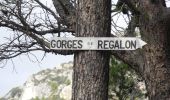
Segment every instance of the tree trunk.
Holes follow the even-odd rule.
[[[109,71],[109,62],[110,56],[109,52],[103,51],[78,51],[74,56],[73,78],[72,96],[72,100],[107,100],[108,98],[108,91]],[[78,37],[108,37],[110,36],[111,24],[111,0],[78,0],[77,10],[76,33]]]
[[[121,52],[118,54],[114,52],[111,52],[114,54],[119,58],[133,67],[136,71],[137,72],[141,74],[144,79],[145,80],[149,98],[151,100],[170,100],[170,8],[166,8],[165,5],[165,1],[167,0],[119,0],[125,2],[131,9],[139,11],[139,13],[134,12],[134,16],[138,16],[139,18],[139,22],[137,26],[139,25],[139,27],[142,39],[147,42],[147,44],[143,49],[139,49],[135,51],[129,52]],[[136,1],[137,3],[134,2]],[[137,9],[132,9],[135,8]]]
[[[158,19],[153,20],[155,19],[149,20],[144,14],[140,16],[140,26],[141,34],[142,34],[144,38],[143,39],[147,42],[147,46],[143,49],[143,55],[144,65],[141,71],[143,74],[144,79],[145,79],[149,97],[150,100],[170,100],[170,50],[170,31],[169,22],[168,22],[164,20],[159,20],[159,15],[158,17],[157,15]]]

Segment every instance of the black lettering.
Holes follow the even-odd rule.
[[[62,40],[62,48],[67,48],[66,43],[68,42],[66,40]]]
[[[131,43],[128,39],[125,43],[125,46],[128,50],[131,46]]]
[[[108,40],[104,40],[104,49],[109,49],[108,46],[109,41]]]
[[[103,41],[99,40],[98,41],[98,49],[102,49]]]
[[[61,48],[61,41],[59,39],[57,42],[57,48]]]
[[[119,49],[119,41],[117,39],[115,42],[115,48]]]
[[[125,48],[122,44],[122,40],[120,40],[120,49],[125,49]]]
[[[54,48],[56,47],[56,42],[57,41],[53,40],[51,42],[51,47]]]
[[[135,41],[131,41],[131,47],[132,45],[131,49],[134,49],[132,48],[137,49],[136,46],[137,48],[137,44],[136,39]]]
[[[77,49],[76,44],[77,40],[73,40],[73,48],[76,49]]]
[[[78,42],[78,48],[82,48],[84,46],[82,45],[83,41],[81,40],[80,40]]]
[[[68,40],[67,45],[68,48],[72,48],[72,41],[70,40]]]
[[[109,46],[110,49],[113,49],[114,47],[114,41],[110,41]]]

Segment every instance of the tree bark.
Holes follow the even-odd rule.
[[[144,40],[147,42],[147,46],[144,47],[143,52],[143,57],[144,63],[143,70],[141,70],[141,71],[146,82],[146,84],[150,100],[169,100],[170,98],[170,87],[169,82],[170,84],[170,50],[170,39],[169,22],[166,20],[162,19],[160,20],[159,16],[156,14],[160,14],[162,13],[157,11],[159,10],[154,10],[152,11],[152,17],[145,16],[147,15],[145,13],[140,16],[140,30]],[[157,12],[155,13],[153,13],[153,12]]]
[[[108,90],[109,70],[109,65],[110,53],[105,51],[78,51],[74,56],[73,78],[72,96],[72,100],[107,100],[108,98]],[[111,0],[78,0],[77,13],[77,17],[76,32],[77,36],[82,37],[108,37],[110,36],[111,24]]]
[[[169,86],[170,80],[170,65],[168,64],[169,62],[169,56],[167,52],[167,46],[164,45],[166,39],[162,40],[164,41],[159,41],[159,39],[153,41],[158,44],[153,44],[148,47],[145,48],[145,52],[144,53],[146,61],[145,64],[144,76],[147,84],[147,88],[149,93],[149,96],[151,100],[165,100],[170,99],[170,84]],[[156,28],[160,31],[162,31],[162,27],[158,26],[154,28]],[[158,37],[160,37],[163,35],[161,34],[166,34],[166,32],[164,33],[160,32],[162,33],[159,33]],[[155,35],[155,32],[154,33]]]
[[[147,44],[142,50],[138,50],[130,54],[132,52],[120,52],[120,54],[116,54],[116,56],[126,62],[130,65],[132,65],[137,72],[141,74],[144,79],[145,80],[149,98],[149,100],[170,100],[170,16],[170,12],[169,8],[165,8],[165,4],[164,6],[161,1],[164,1],[162,0],[138,0],[138,2],[139,6],[137,6],[140,13],[138,16],[139,16],[139,27],[141,35],[143,40],[147,42]],[[132,0],[128,0],[128,1],[132,1],[133,2]],[[136,58],[136,62],[134,58]],[[115,54],[115,52],[112,53]]]

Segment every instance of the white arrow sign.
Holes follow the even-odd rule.
[[[126,37],[70,37],[55,37],[51,39],[50,44],[51,49],[62,50],[135,50],[139,48],[142,48],[145,44],[146,46],[146,42],[142,41],[140,38]]]

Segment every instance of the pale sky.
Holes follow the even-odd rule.
[[[65,62],[73,61],[73,55],[71,56],[67,56],[55,55],[50,53],[46,55],[46,56],[41,63],[33,62],[32,63],[26,55],[24,55],[14,58],[13,61],[15,65],[15,70],[14,70],[12,62],[9,59],[9,61],[5,67],[1,69],[0,67],[0,97],[4,96],[9,90],[17,86],[21,86],[32,74],[37,73],[37,72],[43,70],[41,69],[53,68],[62,63],[67,63]],[[0,43],[1,45],[4,41],[3,37],[9,37],[12,32],[4,28],[0,28]],[[52,1],[50,0],[39,0],[41,1],[46,5],[53,9],[55,8],[52,5]],[[39,59],[40,59],[40,61],[43,56],[43,52],[34,52]],[[32,57],[31,59],[32,59],[36,60]]]
[[[10,63],[9,63],[4,67],[6,68],[0,69],[0,97],[7,93],[8,91],[14,87],[19,86],[20,86],[27,80],[29,76],[42,70],[43,69],[49,68],[53,68],[60,64],[65,62],[72,61],[73,56],[63,56],[48,54],[46,58],[40,63],[42,64],[34,63],[30,62],[27,57],[20,57],[22,58],[17,57],[14,61],[15,63],[15,67],[16,73],[13,69],[13,65]],[[40,55],[40,51],[39,53],[36,55]]]
[[[9,60],[8,64],[2,69],[0,69],[0,97],[5,95],[11,89],[17,86],[22,86],[24,82],[28,79],[28,77],[37,72],[42,70],[43,69],[49,68],[53,68],[62,63],[66,62],[73,61],[73,55],[71,56],[64,56],[51,54],[47,54],[47,55],[43,61],[42,60],[40,64],[38,63],[34,63],[30,61],[29,60],[27,56],[23,55],[12,60],[15,64],[15,70],[13,70],[13,66],[11,61]],[[3,37],[9,37],[11,33],[12,34],[13,34],[12,31],[10,31],[4,28],[0,28],[0,44],[2,44],[4,42]],[[45,4],[47,5],[51,7],[53,6],[50,6],[52,4],[51,0],[40,0]],[[40,60],[43,56],[43,52],[35,52],[37,53],[34,53]],[[117,23],[122,24],[124,24],[123,27],[125,24],[123,20],[122,22],[123,18],[119,17],[122,18],[118,20],[121,21]],[[46,2],[48,1],[48,3]],[[116,0],[115,1],[116,3]]]
[[[62,63],[67,63],[65,62],[73,61],[73,55],[71,56],[65,56],[57,55],[49,53],[50,54],[47,54],[45,58],[40,62],[42,63],[34,62],[30,61],[28,57],[25,55],[20,56],[13,59],[15,65],[14,67],[12,63],[9,59],[9,61],[5,67],[1,69],[0,67],[0,97],[4,96],[9,90],[17,86],[21,86],[28,78],[29,77],[33,74],[44,69],[51,68],[53,68]],[[7,29],[1,28],[0,29],[0,45],[3,41],[3,37],[7,36],[12,32],[5,30]],[[34,53],[39,59],[40,61],[43,56],[43,52],[39,51],[41,52],[34,52]],[[31,58],[35,60],[33,57]],[[14,68],[15,66],[15,70]]]
[[[29,76],[42,70],[43,69],[49,68],[53,68],[62,63],[66,62],[73,61],[73,55],[71,56],[66,56],[56,55],[49,53],[51,54],[47,54],[43,61],[40,62],[42,63],[34,63],[30,61],[29,61],[28,57],[23,55],[14,59],[13,59],[15,66],[15,71],[13,70],[13,66],[10,60],[7,65],[4,68],[0,69],[0,97],[4,96],[9,90],[17,86],[22,86],[24,82],[28,79]],[[0,44],[4,41],[1,39],[5,36],[8,36],[10,32],[8,31],[5,30],[7,29],[0,28]],[[35,52],[36,56],[40,59],[42,58],[43,54],[42,52]],[[124,24],[121,19],[121,23],[119,24]],[[42,0],[44,2],[48,0],[43,0]],[[115,2],[118,0],[114,0]],[[170,4],[168,4],[169,7]],[[49,4],[49,0],[48,1]]]

